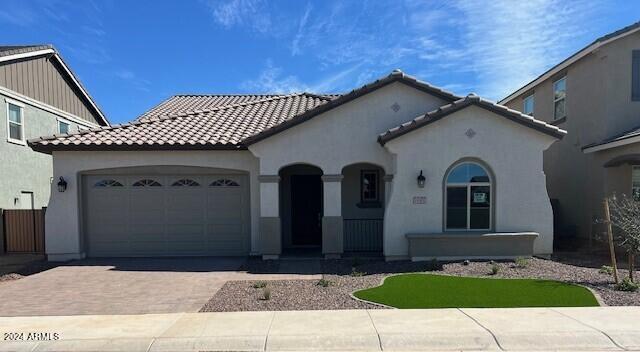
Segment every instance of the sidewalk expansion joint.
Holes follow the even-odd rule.
[[[502,347],[498,339],[494,333],[489,329],[482,324],[477,320],[475,318],[468,314],[460,308],[455,308],[459,311],[473,321],[479,326],[489,333],[492,336],[498,347],[501,351],[506,351],[506,349]]]
[[[574,321],[584,326],[594,330],[602,334],[606,337],[616,346],[621,349],[627,351],[625,350],[629,350],[623,346],[619,344],[609,335],[605,332],[589,324],[583,322],[569,315],[563,313],[552,308],[548,308],[549,310],[561,315]]]
[[[275,319],[276,312],[275,310],[272,314],[272,315],[268,328],[265,338],[264,346],[263,347],[263,351],[267,351],[268,339],[269,339],[270,331],[272,327],[273,323]]]
[[[369,309],[366,310],[366,311],[372,324],[372,326],[373,326],[377,336],[380,350],[383,351],[383,347],[380,335],[371,315]]]
[[[150,341],[148,348],[147,346],[146,352],[152,351],[151,350],[151,349],[156,340],[156,338],[154,337],[151,339],[151,343]]]

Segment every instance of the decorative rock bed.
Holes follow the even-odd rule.
[[[382,307],[355,300],[349,295],[354,291],[379,285],[383,278],[392,274],[410,272],[429,272],[463,276],[489,276],[491,269],[491,263],[472,261],[466,266],[462,262],[448,263],[436,268],[432,262],[389,262],[366,260],[343,259],[322,262],[323,279],[330,281],[328,286],[319,285],[317,280],[296,280],[268,281],[265,288],[253,288],[254,281],[231,281],[226,283],[200,311],[206,312],[215,311],[309,310],[336,309],[378,309]],[[623,292],[614,290],[612,276],[599,272],[599,266],[594,263],[589,263],[592,267],[584,265],[578,266],[551,260],[533,258],[528,260],[526,266],[520,268],[513,262],[499,262],[495,264],[500,268],[494,278],[535,278],[555,280],[574,283],[586,286],[596,292],[606,305],[640,305],[640,292]],[[265,273],[277,271],[278,262],[263,262],[259,260],[251,260],[247,268],[248,272]],[[627,270],[618,270],[621,277],[627,275]],[[269,294],[269,299],[264,299],[265,289]]]

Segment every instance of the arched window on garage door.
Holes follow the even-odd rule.
[[[138,181],[137,181],[132,184],[133,187],[158,187],[162,186],[160,183],[152,179],[142,179]]]
[[[197,182],[191,179],[181,179],[176,181],[171,184],[172,187],[197,187],[201,185]]]
[[[107,180],[102,180],[94,184],[94,187],[123,187],[123,184],[115,180],[111,179],[105,179]]]
[[[485,230],[490,230],[493,224],[492,213],[492,180],[490,174],[486,168],[475,162],[463,162],[452,167],[446,175],[445,181],[446,185],[445,190],[445,222],[446,230],[460,230],[464,231]]]
[[[240,185],[235,181],[228,179],[219,179],[215,181],[213,181],[210,185],[210,186],[215,187],[239,187]]]

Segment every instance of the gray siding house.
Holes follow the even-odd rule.
[[[500,103],[568,131],[566,138],[550,147],[544,154],[544,170],[547,176],[548,191],[554,205],[556,239],[578,236],[580,240],[593,239],[602,230],[595,220],[602,217],[603,198],[613,193],[640,196],[640,22],[599,38],[589,45],[552,68],[504,99]]]
[[[53,174],[51,156],[33,151],[28,147],[26,141],[39,136],[63,133],[109,125],[106,118],[60,56],[56,49],[49,45],[35,46],[0,46],[0,135],[0,210],[5,209],[38,209],[48,205]],[[2,242],[0,235],[0,247]]]

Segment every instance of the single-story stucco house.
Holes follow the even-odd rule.
[[[317,251],[327,257],[337,257],[347,252],[381,252],[387,260],[402,259],[509,258],[528,255],[549,255],[552,251],[552,213],[543,171],[543,151],[566,134],[564,130],[471,94],[462,98],[395,70],[390,75],[340,96],[305,93],[281,95],[224,95],[174,96],[130,123],[29,140],[32,149],[53,155],[54,179],[62,177],[67,186],[54,183],[46,219],[46,250],[50,260],[114,256],[255,255],[273,259],[292,251]]]

